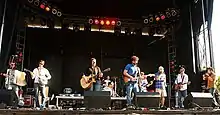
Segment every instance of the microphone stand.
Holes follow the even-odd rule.
[[[9,0],[5,0],[3,12],[2,21],[1,29],[0,36],[0,55],[1,53],[2,41],[3,37],[3,33],[5,22],[5,18],[7,6],[7,1]]]

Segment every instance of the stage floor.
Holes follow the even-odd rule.
[[[116,115],[122,114],[127,115],[131,114],[134,115],[165,115],[163,114],[170,115],[218,115],[220,114],[220,110],[219,109],[213,110],[200,110],[202,111],[196,110],[138,110],[140,111],[136,110],[96,110],[92,111],[82,110],[84,111],[76,110],[15,110],[5,109],[1,109],[0,111],[0,115],[73,115],[77,114],[84,115],[90,115],[94,114],[107,115],[107,114]]]

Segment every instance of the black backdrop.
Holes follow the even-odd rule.
[[[156,37],[140,36],[142,37],[134,36],[115,36],[111,33],[91,32],[80,32],[66,31],[51,29],[46,29],[28,28],[27,33],[27,37],[25,57],[25,67],[30,69],[34,69],[37,65],[38,60],[42,59],[46,59],[46,66],[50,71],[53,77],[50,83],[51,88],[54,92],[59,93],[65,87],[71,87],[77,92],[83,91],[80,87],[79,81],[80,77],[85,70],[89,63],[89,58],[93,57],[97,58],[97,62],[99,66],[103,69],[110,67],[112,70],[104,75],[117,76],[121,77],[121,72],[126,64],[129,63],[130,56],[134,54],[140,57],[140,66],[142,70],[147,73],[157,71],[157,67],[161,65],[166,67],[168,67],[167,50],[167,40],[158,40],[155,44],[147,45],[154,40],[160,39]]]

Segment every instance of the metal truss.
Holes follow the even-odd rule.
[[[26,33],[26,27],[23,28],[18,31],[17,30],[16,43],[16,49],[17,61],[16,59],[17,69],[19,70],[23,70],[24,62],[24,55],[25,47]]]

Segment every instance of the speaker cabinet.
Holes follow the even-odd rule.
[[[15,92],[11,90],[1,89],[0,92],[0,103],[3,103],[7,105],[8,106],[17,106],[18,102],[18,99]]]
[[[159,107],[160,99],[160,94],[157,92],[138,92],[136,95],[136,103],[138,107],[154,108],[155,108]]]
[[[110,92],[106,91],[85,91],[84,94],[84,103],[86,108],[106,108],[110,107],[111,103],[111,101]]]
[[[184,107],[186,108],[201,107],[212,107],[213,99],[213,95],[212,97],[211,93],[206,93],[196,92],[192,92],[185,98],[184,103]]]

